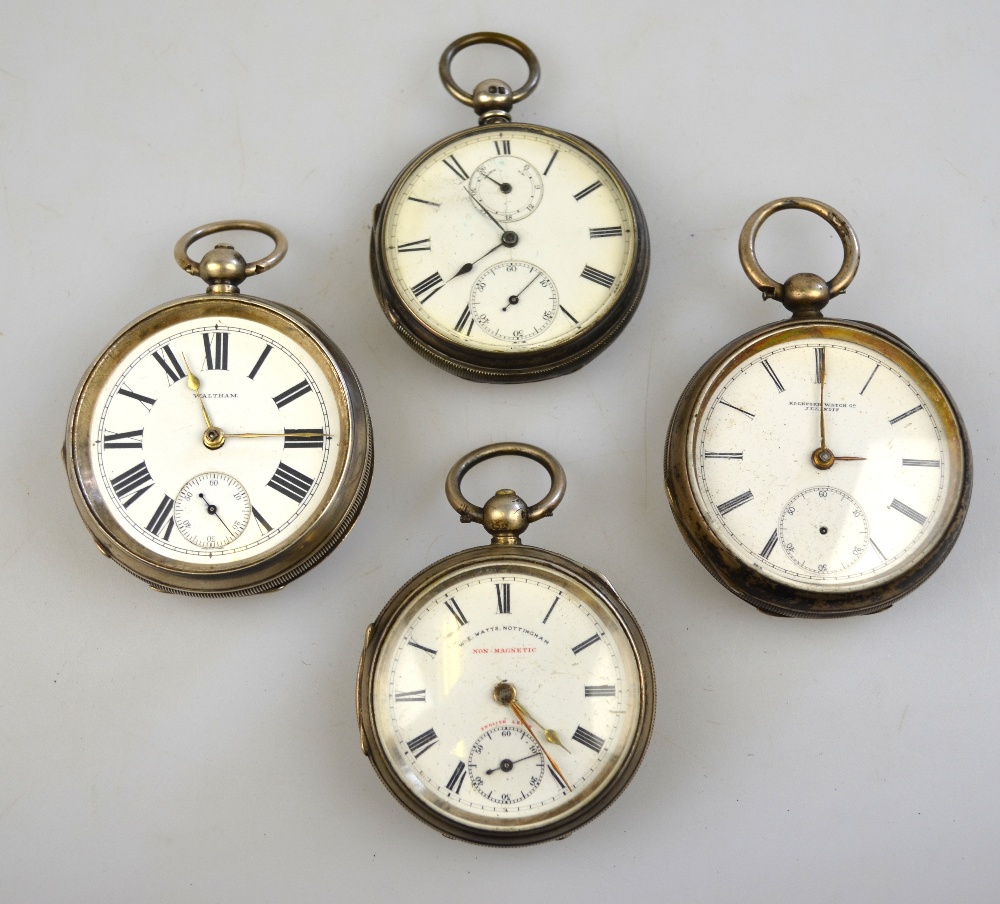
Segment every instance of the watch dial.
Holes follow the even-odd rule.
[[[915,360],[867,337],[859,330],[840,328],[841,338],[758,342],[710,385],[698,407],[702,413],[691,427],[689,469],[698,506],[716,535],[743,563],[785,584],[808,589],[859,589],[891,578],[908,568],[943,534],[954,512],[962,466],[958,423],[947,401]],[[823,396],[823,425],[820,413],[821,388]]]
[[[430,587],[402,607],[379,650],[371,686],[375,729],[393,772],[420,802],[452,821],[477,829],[502,832],[544,826],[573,814],[606,788],[634,752],[643,711],[643,678],[628,637],[614,613],[587,588],[544,567],[500,564],[471,566]],[[505,704],[511,690],[514,703]]]
[[[425,155],[401,177],[388,201],[382,240],[388,276],[413,318],[439,336],[476,350],[505,353],[542,349],[575,339],[599,322],[618,301],[633,270],[637,249],[636,216],[620,181],[589,148],[559,133],[508,126],[502,129],[482,128],[456,136]]]
[[[343,470],[345,391],[330,360],[312,336],[270,311],[265,319],[237,313],[242,302],[227,302],[225,316],[185,316],[182,310],[160,314],[125,332],[106,354],[106,373],[94,390],[84,466],[89,471],[109,529],[165,560],[223,567],[269,556],[296,538],[326,504]],[[219,448],[209,448],[205,441],[209,423],[226,435]]]

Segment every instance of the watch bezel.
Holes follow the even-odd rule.
[[[158,590],[197,596],[234,596],[275,590],[311,568],[341,542],[354,524],[366,498],[373,465],[373,444],[370,418],[361,385],[345,356],[317,325],[302,314],[276,302],[245,295],[203,294],[181,298],[150,309],[122,328],[88,368],[73,395],[65,433],[64,460],[74,504],[101,551],[131,573]],[[224,561],[186,563],[161,555],[155,549],[140,543],[117,523],[88,449],[91,425],[100,414],[96,406],[100,393],[120,361],[152,334],[187,322],[226,317],[255,321],[291,337],[310,353],[311,361],[320,367],[339,396],[337,407],[341,439],[336,461],[329,464],[337,474],[312,512],[290,528],[288,539],[253,557],[229,565]]]
[[[410,579],[396,592],[368,630],[359,667],[356,704],[363,749],[383,784],[396,800],[421,821],[449,837],[491,846],[524,846],[564,837],[596,817],[615,801],[631,781],[642,760],[651,735],[655,714],[655,679],[651,658],[643,634],[630,610],[604,576],[552,551],[520,545],[475,547],[441,559]],[[447,816],[421,799],[395,768],[379,732],[375,717],[376,671],[395,622],[409,606],[419,605],[442,585],[466,576],[477,569],[482,573],[520,568],[545,574],[554,583],[572,584],[601,603],[622,631],[636,663],[638,710],[634,735],[609,777],[600,785],[588,788],[584,801],[566,805],[561,816],[549,811],[540,818],[527,815],[512,825],[501,827],[477,827]]]
[[[370,247],[370,263],[374,289],[386,317],[408,344],[424,357],[448,371],[469,380],[491,382],[524,382],[551,378],[577,370],[602,351],[615,339],[634,314],[647,282],[649,269],[649,239],[645,217],[635,195],[616,166],[594,145],[578,136],[548,127],[524,123],[504,123],[500,125],[478,126],[447,136],[413,158],[395,179],[376,208]],[[451,144],[473,136],[517,131],[536,133],[566,143],[595,160],[611,176],[630,209],[635,225],[634,251],[617,296],[604,313],[591,324],[565,340],[538,350],[493,351],[471,348],[430,327],[412,313],[407,302],[394,284],[386,258],[385,237],[386,224],[399,190],[417,168]]]
[[[958,539],[967,511],[972,488],[972,458],[968,437],[960,413],[940,379],[910,347],[894,334],[876,325],[852,320],[840,320],[821,316],[780,321],[750,331],[721,348],[696,372],[679,398],[668,429],[664,452],[664,474],[666,490],[674,518],[685,541],[705,568],[732,593],[764,611],[780,616],[831,617],[873,613],[885,609],[920,585],[940,566]],[[939,416],[954,463],[944,502],[946,507],[931,533],[906,561],[879,580],[863,582],[863,586],[805,588],[784,583],[744,563],[710,525],[694,488],[698,427],[705,414],[705,401],[741,362],[767,348],[794,341],[807,341],[833,338],[874,349],[915,380]]]

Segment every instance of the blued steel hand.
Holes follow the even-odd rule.
[[[456,273],[446,281],[446,283],[460,276],[468,273],[472,270],[474,265],[487,256],[503,246],[505,242],[501,242],[473,261],[462,265]]]
[[[218,513],[217,506],[210,504],[202,492],[197,495],[206,503],[208,513],[217,517],[223,524],[232,537],[235,539],[235,535],[226,523]]]
[[[518,304],[520,300],[520,296],[529,288],[531,284],[541,276],[542,271],[540,269],[533,278],[516,295],[513,295],[508,298],[508,304],[502,308],[502,311],[506,311],[508,307]]]
[[[498,766],[485,771],[485,775],[489,775],[497,771],[510,772],[514,765],[527,759],[537,757],[538,753],[534,752],[515,760],[511,760],[508,758],[503,759]]]
[[[503,183],[499,182],[491,176],[484,170],[480,169],[481,174],[500,188],[501,192],[508,195],[512,190],[510,183],[504,182]]]
[[[515,233],[505,229],[476,197],[468,186],[463,185],[472,200],[501,231],[503,234],[503,243],[511,247],[517,243],[517,237]]]

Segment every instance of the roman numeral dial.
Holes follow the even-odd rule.
[[[954,444],[920,378],[913,376],[907,358],[896,359],[861,341],[850,340],[854,327],[819,327],[801,341],[762,341],[758,352],[735,357],[727,372],[714,376],[714,389],[703,399],[705,414],[689,435],[697,476],[691,487],[699,508],[718,540],[749,568],[790,586],[836,592],[903,570],[944,510],[947,483],[954,470]],[[815,454],[824,450],[828,456],[822,469],[816,462]],[[677,448],[673,432],[667,446]]]
[[[368,649],[380,651],[370,666],[362,664],[362,701],[371,700],[374,730],[404,785],[417,789],[428,805],[483,827],[507,827],[586,799],[632,743],[644,713],[635,647],[607,603],[548,565],[491,555],[487,561],[469,560],[454,567],[447,559],[410,582],[421,589],[409,599],[395,599],[386,610],[384,636],[377,629]]]
[[[294,532],[301,518],[329,489],[336,470],[340,436],[340,389],[309,356],[313,353],[276,330],[231,318],[171,327],[144,340],[121,364],[100,400],[91,435],[99,481],[124,532],[173,559],[242,561],[266,552]],[[226,436],[224,443],[211,449],[203,441],[208,421]]]
[[[610,321],[623,306],[632,303],[639,271],[646,267],[645,249],[639,247],[637,218],[630,193],[603,160],[575,142],[543,129],[513,126],[462,135],[419,161],[393,188],[376,217],[374,266],[384,276],[377,283],[389,309],[396,309],[414,345],[426,341],[434,350],[433,361],[441,361],[442,339],[451,345],[444,350],[479,368],[488,366],[472,360],[481,353],[507,356],[558,347],[610,328]],[[506,365],[500,361],[489,366],[494,375]],[[543,275],[529,287],[533,274]]]

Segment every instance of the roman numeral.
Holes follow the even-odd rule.
[[[303,381],[272,398],[278,408],[281,408],[304,395],[312,391],[311,387],[307,381]]]
[[[743,451],[740,452],[705,452],[703,456],[707,459],[743,460]]]
[[[285,428],[285,433],[284,448],[303,448],[316,447],[321,448],[323,445],[325,431],[320,427],[316,428]]]
[[[272,349],[272,345],[266,344],[262,352],[249,374],[249,379],[254,379],[257,374],[264,363],[265,360]]]
[[[412,196],[408,196],[408,200],[409,200],[438,208],[442,205],[438,202],[434,202]]]
[[[408,645],[424,651],[432,656],[436,656],[437,651],[433,649],[423,646],[412,640],[408,642]]]
[[[416,759],[428,751],[438,740],[435,731],[431,728],[407,742],[407,746]]]
[[[460,793],[463,782],[466,775],[466,766],[463,760],[459,760],[453,772],[446,785],[447,790],[451,791],[457,794]]]
[[[397,246],[397,251],[402,253],[413,252],[431,251],[431,242],[430,238],[426,238],[403,244]]]
[[[185,376],[185,372],[178,362],[172,351],[168,345],[164,345],[161,350],[163,354],[158,351],[154,351],[152,356],[163,369],[174,384]]]
[[[547,766],[549,773],[559,786],[561,788],[565,789],[566,785],[556,772],[553,769],[551,765]]]
[[[468,620],[464,615],[455,598],[451,598],[445,601],[445,605],[448,610],[457,620],[460,626],[467,624]]]
[[[777,388],[779,393],[783,393],[785,389],[770,363],[766,358],[761,363],[764,368],[774,383]]]
[[[122,395],[140,402],[142,404],[149,410],[155,404],[156,400],[134,392],[126,388],[121,388],[118,392]]]
[[[228,332],[219,331],[212,334],[203,333],[203,339],[205,351],[206,365],[208,370],[228,370],[228,354],[229,336]]]
[[[437,271],[411,287],[411,290],[422,304],[439,291],[444,285],[443,279]],[[420,299],[420,296],[429,292],[426,298]]]
[[[143,429],[114,434],[105,434],[103,441],[104,449],[142,449],[142,439]]]
[[[542,624],[546,624],[556,605],[559,601],[560,597],[557,595],[553,602],[549,608],[545,616],[542,620]]]
[[[599,754],[606,740],[579,725],[571,738],[594,752]]]
[[[723,503],[717,507],[719,514],[724,516],[739,507],[753,499],[752,491],[748,491]]]
[[[598,238],[623,236],[623,231],[621,226],[613,226],[615,227],[591,228],[589,230],[590,239]]]
[[[581,277],[588,279],[606,288],[610,288],[614,283],[615,277],[602,271],[585,264]]]
[[[164,497],[147,525],[146,529],[155,536],[160,536],[163,529],[162,540],[169,540],[170,534],[174,523],[172,515],[174,500],[167,496]]]
[[[922,403],[917,405],[917,406],[889,420],[889,424],[893,425],[923,409]]]
[[[754,419],[755,415],[743,409],[729,403],[722,399],[719,399],[719,403],[734,410],[738,411],[743,414],[752,419]]]
[[[863,395],[865,391],[868,387],[875,375],[880,365],[876,365],[869,377],[860,391],[858,395]]]
[[[276,472],[267,485],[298,503],[302,503],[313,484],[313,479],[290,467],[280,461]]]
[[[111,486],[116,495],[123,503],[126,508],[131,504],[153,485],[153,479],[149,473],[145,462],[140,462],[139,464],[121,474],[111,481]],[[130,496],[126,501],[125,496]]]
[[[497,599],[497,614],[509,614],[511,610],[511,596],[509,583],[495,584]]]
[[[596,643],[601,639],[599,633],[592,636],[581,642],[572,648],[572,652],[576,655]]]
[[[823,382],[823,375],[825,364],[825,347],[817,347],[814,349],[815,359],[815,377],[814,381],[817,385]]]
[[[269,533],[273,528],[259,512],[255,507],[251,506],[251,510],[254,517],[265,533]]]
[[[442,161],[460,180],[466,181],[470,178],[464,169],[457,160],[453,154],[450,157],[446,158]]]
[[[426,689],[401,692],[396,693],[394,698],[396,702],[426,702]]]
[[[474,320],[472,316],[470,307],[467,303],[455,327],[456,331],[463,332],[467,335],[471,335]]]
[[[543,172],[543,176],[547,175],[551,168],[559,152],[558,150],[555,150],[552,155],[548,163]]]
[[[769,557],[776,545],[778,540],[778,531],[774,530],[761,552],[761,557],[765,559],[769,559]]]
[[[898,511],[902,514],[910,518],[921,526],[927,521],[925,516],[905,504],[894,498],[889,507]]]
[[[574,198],[578,201],[582,200],[582,199],[598,189],[602,184],[600,180],[598,180],[591,184],[574,195]]]
[[[905,458],[901,460],[903,466],[940,468],[940,460],[930,460],[908,459]]]
[[[494,141],[497,155],[509,155],[511,152],[511,146],[509,140]]]
[[[560,304],[559,307],[562,312],[575,324],[578,324],[579,322],[567,309]]]
[[[585,686],[585,697],[614,697],[616,694],[616,689],[614,685],[601,685],[599,686]]]

